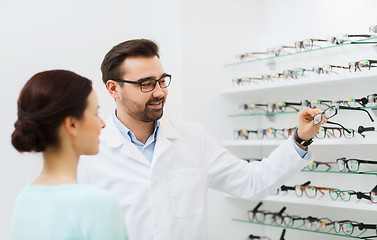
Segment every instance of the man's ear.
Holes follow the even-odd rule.
[[[119,97],[119,93],[120,87],[118,83],[112,80],[108,80],[106,83],[106,86],[109,93],[114,99],[118,99]]]
[[[78,121],[75,117],[71,116],[67,116],[64,120],[63,122],[63,126],[65,130],[66,130],[69,135],[73,136],[77,136],[78,132]]]

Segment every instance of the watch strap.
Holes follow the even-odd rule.
[[[298,142],[300,145],[305,146],[305,147],[309,145],[313,142],[313,138],[307,141],[302,139],[299,137],[297,132],[298,128],[296,128],[296,130],[294,132],[293,136],[296,142]]]

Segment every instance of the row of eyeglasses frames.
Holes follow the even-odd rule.
[[[327,218],[319,218],[310,216],[306,217],[301,217],[297,215],[289,215],[285,213],[286,207],[284,207],[278,212],[263,211],[258,209],[262,205],[262,201],[252,209],[253,210],[248,211],[248,217],[250,221],[268,224],[283,225],[290,227],[307,229],[315,231],[329,232],[333,230],[334,232],[339,234],[342,232],[347,235],[352,235],[357,232],[354,230],[360,230],[357,234],[359,236],[365,233],[369,229],[373,231],[376,236],[369,236],[364,238],[377,237],[377,224],[369,224],[361,223],[356,221],[348,220],[333,221]]]
[[[283,79],[300,79],[306,76],[306,73],[309,72],[314,73],[318,75],[329,74],[339,74],[335,69],[340,69],[347,70],[352,73],[353,72],[364,71],[368,71],[372,68],[377,67],[377,60],[364,59],[354,62],[349,62],[348,66],[334,65],[326,65],[321,67],[315,66],[312,68],[296,68],[291,70],[287,69],[280,73],[269,74],[265,74],[260,77],[246,77],[236,78],[232,79],[232,83],[234,87],[246,85],[250,85],[252,83],[258,83],[268,81],[278,80]]]
[[[302,41],[296,41],[293,46],[280,45],[276,47],[270,48],[263,52],[249,52],[241,54],[236,54],[236,58],[242,61],[243,60],[253,57],[261,56],[278,56],[282,54],[288,54],[290,53],[288,49],[294,49],[298,52],[304,51],[308,51],[313,49],[313,47],[319,47],[317,48],[325,47],[329,45],[336,45],[343,44],[348,42],[352,42],[358,39],[365,39],[373,37],[377,35],[377,24],[369,28],[369,34],[342,34],[335,36],[330,36],[325,39],[309,38]],[[319,45],[315,45],[318,43],[327,43],[323,46]],[[366,42],[373,44],[376,42]],[[353,42],[356,43],[358,42]]]
[[[259,128],[255,130],[242,129],[234,130],[234,138],[237,140],[246,140],[255,139],[250,135],[252,134],[257,137],[255,138],[261,140],[265,138],[270,140],[275,139],[288,139],[293,133],[296,127],[291,128],[287,128],[281,129],[271,128],[265,129]],[[375,132],[375,127],[369,127],[359,126],[357,130],[345,127],[339,123],[327,121],[326,124],[335,124],[341,127],[335,127],[321,126],[320,130],[315,136],[316,139],[333,138],[338,139],[343,137],[347,139],[355,138],[355,132],[359,133],[363,138],[365,137],[364,132]]]
[[[322,187],[308,185],[312,182],[308,181],[301,185],[289,186],[283,185],[278,189],[271,194],[276,195],[280,193],[288,193],[288,191],[295,191],[296,196],[301,197],[305,194],[308,198],[313,198],[317,197],[319,192],[321,194],[319,198],[325,197],[325,192],[329,191],[328,192],[330,196],[334,201],[339,199],[346,202],[350,201],[351,198],[354,194],[358,200],[365,199],[375,204],[377,203],[377,184],[370,192],[364,192],[352,190],[341,190],[336,188]]]
[[[244,114],[255,113],[266,113],[285,112],[288,110],[295,111],[299,111],[307,107],[325,109],[335,105],[337,109],[358,110],[367,111],[359,107],[370,107],[377,106],[377,93],[374,94],[370,94],[364,97],[358,98],[349,98],[342,100],[328,100],[324,99],[304,100],[297,102],[292,102],[282,101],[270,103],[262,103],[240,104],[239,109],[240,113]]]
[[[371,170],[369,165],[377,165],[377,161],[361,159],[341,157],[336,159],[336,161],[328,162],[313,161],[304,168],[304,170],[313,171],[317,169],[320,169],[325,168],[324,171],[328,171],[332,170],[332,165],[336,165],[337,166],[337,170],[341,172],[357,172],[362,173],[364,172],[359,172],[361,163],[363,165],[362,169],[364,169],[368,168],[368,172],[377,172],[377,169],[375,169]],[[251,158],[247,159],[243,159],[249,162],[256,161],[262,161],[262,159],[260,158]]]

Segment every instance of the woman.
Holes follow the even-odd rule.
[[[98,106],[96,94],[92,88],[91,81],[70,71],[60,70],[54,70],[38,73],[29,80],[21,91],[18,101],[18,119],[15,124],[15,129],[12,135],[12,144],[20,152],[43,152],[44,166],[42,171],[38,177],[18,195],[14,208],[12,231],[14,240],[58,240],[62,239],[119,240],[127,239],[125,231],[122,213],[119,205],[113,197],[103,190],[95,186],[78,184],[76,172],[80,155],[96,155],[99,150],[99,136],[101,128],[106,126],[98,114]]]

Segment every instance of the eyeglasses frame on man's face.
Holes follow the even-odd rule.
[[[133,84],[136,84],[140,86],[140,88],[141,92],[145,93],[153,91],[155,89],[157,82],[158,82],[161,89],[167,88],[170,85],[172,76],[169,74],[164,73],[161,78],[157,79],[150,79],[150,78],[138,80],[139,81],[134,81],[119,79],[112,79],[113,81],[118,82]],[[143,85],[144,87],[147,86],[142,84],[145,84],[147,82],[152,82],[150,81],[154,81],[152,89],[145,91],[143,91]],[[166,85],[164,86],[160,84],[165,81]],[[166,83],[166,79],[168,79],[168,82]]]

